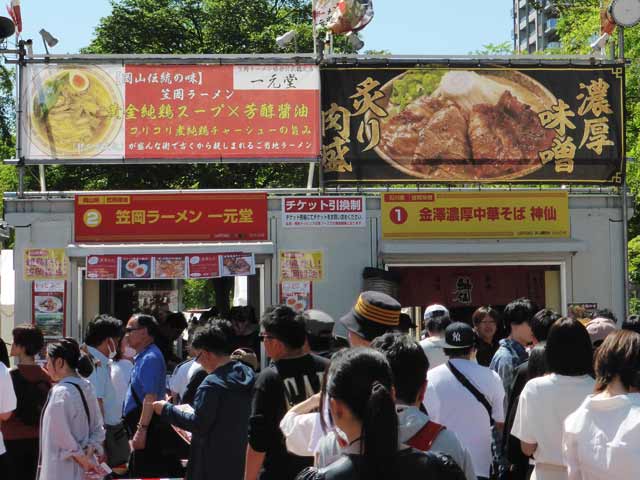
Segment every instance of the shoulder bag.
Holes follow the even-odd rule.
[[[497,429],[492,414],[492,408],[489,402],[483,394],[448,360],[447,366],[456,379],[479,401],[487,411],[489,418],[492,437],[491,452],[492,450],[492,462],[490,476],[491,480],[503,480],[507,478],[508,474],[508,466],[502,454],[501,434]]]

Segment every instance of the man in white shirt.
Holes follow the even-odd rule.
[[[474,470],[478,478],[489,478],[492,459],[491,445],[492,441],[491,425],[488,411],[479,401],[453,374],[447,362],[429,371],[427,375],[428,384],[424,404],[431,419],[454,432],[471,455]],[[504,390],[500,377],[493,371],[470,360],[475,352],[475,333],[469,325],[457,321],[448,326],[445,331],[444,353],[449,356],[449,362],[485,397],[492,409],[492,417],[498,429],[502,429],[504,421]]]
[[[9,419],[12,413],[16,408],[16,398],[10,374],[6,366],[0,361],[0,424]],[[1,430],[0,431],[0,471],[6,472],[7,470],[5,462],[7,461],[6,451]]]
[[[117,346],[121,336],[123,326],[121,321],[108,315],[103,314],[98,316],[88,325],[85,337],[88,352],[93,357],[94,369],[88,379],[93,386],[102,413],[107,434],[107,457],[110,453],[111,438],[119,428],[122,418],[122,406],[119,402],[111,377],[111,366],[109,361],[116,356]],[[107,458],[107,462],[111,465],[111,460]]]
[[[438,304],[434,304],[427,307],[423,317],[425,322],[425,326],[428,336],[420,342],[429,362],[429,370],[445,363],[448,359],[444,352],[444,347],[445,341],[442,337],[446,328],[451,324],[450,315],[448,309],[442,305]]]

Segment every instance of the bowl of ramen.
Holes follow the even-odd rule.
[[[383,117],[368,111],[364,120],[378,119],[380,126],[380,140],[375,149],[377,155],[395,168],[413,177],[431,180],[475,181],[484,180],[510,180],[530,174],[542,167],[538,154],[551,147],[556,132],[542,126],[538,114],[557,103],[556,97],[537,81],[521,72],[510,70],[449,70],[445,69],[421,70],[416,69],[401,73],[380,88],[385,97],[376,102],[389,114]]]
[[[136,269],[135,268],[139,266],[138,260],[136,259],[131,259],[126,262],[125,267],[127,271],[132,272]]]
[[[32,97],[29,102],[30,126],[30,140],[41,151],[54,157],[76,157],[94,156],[105,150],[113,143],[122,127],[122,96],[114,81],[104,70],[94,66],[73,66],[69,66],[44,69],[34,80],[32,87]]]
[[[134,268],[132,272],[135,277],[140,278],[144,277],[147,273],[150,267],[146,264],[141,264]]]

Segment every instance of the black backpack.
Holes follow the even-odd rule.
[[[17,368],[10,369],[10,372],[17,400],[17,407],[14,413],[16,417],[26,425],[33,426],[38,425],[42,411],[46,403],[49,391],[51,387],[50,383],[44,380],[40,380],[35,382],[29,382],[20,372]]]

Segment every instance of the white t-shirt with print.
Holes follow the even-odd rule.
[[[453,375],[445,363],[429,371],[427,377],[428,381],[424,403],[431,420],[441,424],[455,433],[462,444],[470,453],[476,476],[489,477],[492,458],[491,447],[492,439],[490,422],[487,410]],[[490,404],[494,421],[500,423],[504,422],[504,389],[499,376],[491,370],[472,361],[463,359],[452,359],[452,364],[483,394]]]
[[[0,414],[11,412],[16,409],[17,404],[11,376],[6,366],[0,361]],[[3,455],[6,451],[3,439],[2,433],[0,430],[0,455]]]
[[[554,374],[550,374],[542,377],[531,379],[525,386],[520,396],[515,416],[511,434],[522,441],[529,443],[538,443],[534,456],[535,462],[563,466],[561,443],[563,424],[567,416],[577,409],[582,403],[594,390],[595,382],[590,376],[566,376]]]
[[[640,393],[634,393],[605,398],[599,395],[589,396],[576,411],[569,415],[564,422],[563,445],[564,461],[568,468],[569,480],[624,480],[637,478],[640,473]]]

